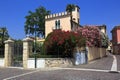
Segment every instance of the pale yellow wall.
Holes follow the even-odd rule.
[[[80,15],[79,17],[80,14],[81,13],[76,10],[80,8],[76,7],[75,6],[75,11],[72,11],[72,18],[75,18],[75,20],[72,20],[79,24],[78,19],[78,17],[80,21]],[[79,11],[80,11],[80,10],[79,9]]]
[[[105,56],[106,56],[106,48],[102,48],[92,47],[88,47],[88,61],[91,61],[96,59],[101,58]]]
[[[104,28],[102,28],[101,31],[102,32],[105,34],[106,34],[106,29]]]
[[[63,30],[68,31],[69,30],[70,32],[71,28],[70,19],[70,15],[65,15],[67,16],[61,16],[54,18],[46,19],[45,24],[45,36],[46,38],[48,34],[53,31],[53,28],[55,28],[55,22],[56,20],[60,20],[60,26],[62,29]]]
[[[45,22],[45,36],[46,38],[48,34],[53,31],[54,28],[55,30],[55,22],[56,20],[60,20],[60,28],[61,26],[62,30],[69,31],[67,30],[71,31],[71,25],[70,21],[71,17],[70,18],[70,13],[64,12],[60,13],[59,13],[48,15],[44,18],[46,19]],[[80,13],[79,11],[81,10],[77,11],[77,9],[78,9],[80,8],[76,6],[75,9],[75,11],[72,12],[72,18],[75,18],[75,20],[72,20],[79,24],[78,19],[80,20],[80,15],[79,17]]]

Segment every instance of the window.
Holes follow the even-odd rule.
[[[55,29],[57,29],[57,21],[55,21]]]
[[[60,29],[60,20],[56,20],[55,23],[55,29]]]
[[[60,20],[58,20],[58,25],[57,29],[60,29]]]

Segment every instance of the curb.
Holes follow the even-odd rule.
[[[119,71],[109,71],[109,73],[119,73]]]

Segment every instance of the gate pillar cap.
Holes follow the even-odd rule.
[[[13,39],[9,37],[9,39],[3,42],[6,43],[14,43],[14,40]]]
[[[28,41],[32,41],[34,40],[29,37],[27,37],[23,39],[24,42]]]

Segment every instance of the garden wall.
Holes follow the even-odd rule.
[[[0,67],[4,67],[4,58],[0,58]]]
[[[106,49],[104,48],[91,47],[88,47],[88,61],[94,60],[99,58],[103,58],[102,57],[106,56]]]
[[[50,67],[64,67],[73,65],[72,61],[73,63],[73,59],[63,58],[37,58],[37,62],[36,60],[37,64],[37,68],[41,68]],[[28,68],[35,68],[35,59],[33,58],[29,58],[28,61]]]

